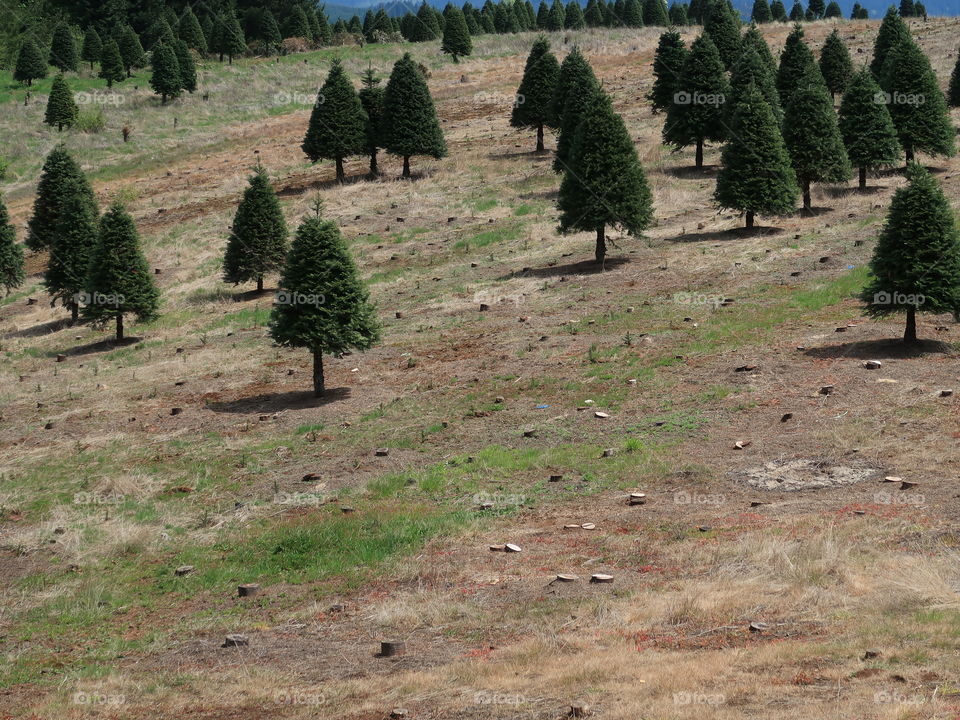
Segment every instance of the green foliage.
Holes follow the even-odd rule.
[[[8,211],[0,195],[0,284],[4,289],[7,296],[14,289],[23,284],[25,278],[23,249],[17,244],[15,228],[10,222]]]
[[[75,321],[79,304],[77,296],[84,290],[91,256],[97,241],[97,231],[98,215],[96,206],[91,204],[84,184],[74,177],[64,183],[50,251],[48,265],[44,275],[44,284],[51,297],[71,309]]]
[[[895,7],[891,6],[884,17],[874,43],[873,55],[869,68],[883,89],[889,90],[883,76],[883,69],[888,53],[904,39],[909,39],[909,30],[904,22],[898,14]]]
[[[376,158],[377,151],[383,144],[380,133],[385,90],[379,86],[380,81],[370,67],[364,73],[362,80],[363,86],[358,94],[359,98],[367,119],[366,126],[367,152],[371,157],[371,174],[378,173]]]
[[[704,34],[709,34],[711,40],[716,47],[723,65],[727,70],[731,67],[741,52],[741,25],[739,16],[733,9],[726,0],[719,0],[713,4],[704,27]]]
[[[51,43],[49,59],[49,64],[58,68],[61,72],[78,71],[79,58],[75,40],[71,28],[63,22],[55,28]]]
[[[770,6],[766,0],[754,0],[751,16],[751,20],[756,23],[761,24],[768,23],[773,21],[773,15]]]
[[[828,89],[832,95],[841,94],[845,91],[853,71],[853,65],[848,51],[836,28],[827,38],[821,52],[819,66]]]
[[[313,163],[323,159],[336,160],[338,180],[342,181],[344,177],[342,162],[344,158],[366,152],[367,118],[353,85],[347,77],[339,60],[335,59],[313,107],[306,135],[301,147]]]
[[[408,38],[413,42],[422,42],[435,40],[441,37],[441,31],[436,13],[430,6],[423,2],[416,13],[416,22],[411,24],[411,36]]]
[[[100,61],[103,49],[103,43],[94,26],[89,26],[85,33],[80,55],[81,59],[89,63],[92,68],[95,63]]]
[[[132,69],[144,67],[146,63],[146,56],[138,36],[131,26],[125,25],[120,30],[117,39],[118,46],[128,77],[131,75]]]
[[[786,41],[784,50],[781,56],[776,82],[781,103],[784,109],[789,105],[794,91],[801,86],[803,80],[816,65],[814,57],[807,45],[803,41],[804,31],[800,25],[796,24]]]
[[[797,0],[796,0],[791,9],[789,16],[789,21],[797,23],[801,22],[805,20],[805,15],[802,4]]]
[[[408,158],[415,155],[426,155],[438,158],[447,156],[447,148],[426,81],[410,55],[406,53],[395,65],[385,89],[384,100],[384,109],[381,127],[383,146],[388,152],[405,158],[404,176],[409,177]]]
[[[724,146],[714,197],[720,207],[748,213],[748,226],[751,222],[753,213],[782,215],[791,212],[795,207],[799,194],[789,155],[779,127],[779,120],[764,96],[752,82],[739,91],[732,118],[730,141]]]
[[[162,104],[165,104],[168,98],[174,98],[179,96],[183,88],[181,72],[175,51],[170,45],[162,42],[154,47],[151,60],[152,70],[150,85],[156,94],[160,95]]]
[[[842,10],[840,6],[835,0],[831,0],[827,5],[824,15],[825,19],[842,18]]]
[[[191,7],[188,4],[178,22],[177,31],[179,39],[186,43],[188,47],[195,50],[202,55],[207,52],[207,40],[199,22]]]
[[[305,11],[303,7],[299,5],[295,5],[289,15],[284,32],[285,37],[292,38],[301,38],[311,40],[311,34],[310,25]]]
[[[960,53],[958,53],[958,58],[951,74],[947,98],[950,107],[960,107]]]
[[[197,88],[197,76],[195,63],[193,55],[190,49],[185,42],[181,40],[176,40],[173,47],[177,62],[180,80],[180,87],[192,94]]]
[[[460,57],[471,55],[472,43],[466,21],[462,12],[459,8],[451,7],[449,12],[446,16],[447,20],[444,28],[441,49],[444,53],[450,54],[456,63]]]
[[[278,199],[264,168],[258,164],[255,168],[234,217],[223,260],[223,277],[225,282],[234,284],[255,281],[262,290],[264,275],[281,270],[287,249],[287,228]]]
[[[214,35],[215,41],[212,48],[218,54],[221,61],[225,55],[231,64],[234,56],[243,55],[247,50],[245,36],[237,18],[232,9],[220,14],[216,23]]]
[[[14,80],[31,86],[33,80],[45,78],[49,69],[32,37],[28,37],[23,41],[18,54],[13,74]]]
[[[687,13],[687,5],[677,0],[670,5],[669,12],[669,20],[671,25],[679,27],[685,26],[689,24],[689,19]]]
[[[884,70],[889,111],[908,162],[912,160],[915,152],[924,152],[931,155],[953,156],[955,149],[955,131],[951,121],[947,105],[929,61],[920,48],[911,38],[907,37],[890,49]]]
[[[279,52],[282,46],[283,41],[283,37],[276,19],[272,12],[267,9],[262,14],[260,20],[260,36],[265,44],[268,53]]]
[[[637,236],[650,224],[653,214],[651,193],[632,140],[621,117],[614,112],[609,96],[598,88],[586,104],[582,119],[576,131],[572,152],[560,186],[557,205],[560,211],[560,231],[566,233],[573,231],[597,231],[597,260],[602,262],[605,252],[603,233],[606,225],[617,227]]]
[[[645,26],[667,26],[669,23],[669,18],[668,11],[665,0],[643,0],[643,22]]]
[[[865,68],[854,75],[841,102],[838,117],[838,123],[849,159],[856,168],[874,169],[895,164],[900,156],[900,146],[887,104],[877,101],[882,92],[871,73]]]
[[[27,248],[36,251],[47,249],[52,246],[56,235],[61,203],[72,181],[77,181],[81,188],[79,192],[86,200],[95,216],[97,212],[95,197],[91,188],[80,168],[62,144],[53,149],[45,160],[37,187],[33,213],[28,223]]]
[[[897,190],[891,202],[886,222],[878,240],[870,266],[873,278],[860,296],[865,305],[865,313],[874,317],[913,311],[960,313],[960,245],[953,211],[939,184],[928,172],[919,165],[911,164],[906,172],[910,184]]]
[[[776,86],[774,74],[769,67],[759,56],[753,45],[745,44],[745,48],[741,56],[733,66],[731,74],[731,97],[725,108],[728,116],[732,116],[736,110],[736,106],[749,86],[753,85],[762,94],[775,118],[778,125],[782,123],[783,117],[783,112]]]
[[[109,37],[103,46],[98,77],[107,80],[108,87],[112,87],[113,83],[118,82],[122,82],[126,77],[126,72],[119,48],[116,41]]]
[[[516,100],[513,106],[510,123],[512,127],[525,128],[536,128],[538,132],[538,150],[543,150],[542,134],[544,125],[549,123],[551,107],[560,74],[560,67],[550,48],[549,40],[541,36],[536,39],[527,58],[523,76],[517,92]]]
[[[679,149],[694,144],[697,149],[696,166],[702,166],[702,146],[705,141],[722,141],[726,139],[728,129],[724,120],[724,104],[730,93],[730,88],[719,53],[709,34],[705,30],[693,43],[684,63],[680,87],[668,111],[663,131],[663,140]]]
[[[111,319],[117,319],[117,340],[122,339],[122,317],[126,314],[133,314],[141,321],[148,321],[156,316],[159,305],[159,293],[139,245],[139,237],[133,220],[118,201],[108,211],[100,221],[97,242],[91,255],[90,269],[85,285],[86,303],[82,309],[82,319],[95,325],[100,325]]]
[[[555,172],[562,173],[567,169],[572,154],[576,132],[587,106],[599,85],[591,66],[576,47],[565,59],[561,67],[551,107],[551,124],[559,131],[553,167]]]
[[[771,13],[774,21],[779,22],[786,22],[789,20],[784,3],[780,0],[774,0],[771,4]]]
[[[565,11],[565,20],[564,27],[567,29],[578,30],[586,28],[586,24],[581,6],[577,0],[570,0],[567,5]]]
[[[671,29],[660,35],[653,63],[654,82],[648,97],[655,112],[659,110],[668,110],[674,101],[674,96],[680,89],[680,84],[687,53],[685,46],[679,32]]]
[[[78,117],[78,108],[74,100],[73,95],[62,73],[54,77],[44,116],[45,125],[56,126],[60,132],[64,126],[72,126]]]

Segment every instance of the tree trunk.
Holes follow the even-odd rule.
[[[375,148],[370,155],[370,175],[374,177],[379,176],[378,162],[377,155],[377,151]]]
[[[745,220],[746,224],[746,228],[754,228],[754,211],[747,211]]]
[[[263,291],[264,287],[264,280],[262,275],[257,277],[257,292],[260,293]]]
[[[345,176],[342,157],[337,157],[335,161],[336,163],[336,178],[338,182],[342,184],[345,180]]]
[[[405,155],[403,159],[403,169],[402,178],[409,178],[411,177],[409,161],[410,155]]]
[[[79,304],[75,301],[70,303],[71,319],[71,324],[76,325],[79,319]]]
[[[597,227],[597,232],[595,252],[595,261],[598,263],[603,263],[606,255],[606,247],[604,231],[606,225],[602,224]]]
[[[862,191],[866,189],[866,167],[859,167],[859,189]]]
[[[544,141],[544,130],[543,123],[540,123],[537,128],[537,152],[542,152],[545,150]]]
[[[802,184],[803,186],[803,210],[808,213],[812,212],[812,206],[810,192],[810,187],[811,183],[809,179],[804,179]]]
[[[322,397],[325,391],[322,355],[322,350],[316,347],[313,351],[313,373],[314,397]]]
[[[116,341],[122,341],[124,338],[123,314],[121,311],[117,311],[116,316]]]
[[[696,147],[695,162],[695,166],[699,169],[703,167],[703,139],[697,139]]]
[[[907,166],[914,160],[914,151],[912,147],[906,147],[905,150],[905,160]]]
[[[906,325],[903,339],[905,342],[912,343],[917,341],[916,320],[916,309],[912,306],[908,306],[906,314]]]

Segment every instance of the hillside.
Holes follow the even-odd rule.
[[[26,93],[0,72],[0,127],[9,168],[1,189],[22,240],[43,158],[63,140],[90,176],[101,207],[121,198],[133,214],[163,299],[159,319],[127,328],[132,341],[115,346],[109,331],[70,325],[40,285],[45,254],[28,255],[28,283],[0,302],[3,383],[0,422],[0,650],[0,718],[112,719],[387,718],[465,719],[642,718],[953,718],[959,715],[957,638],[960,633],[958,331],[953,317],[920,315],[918,348],[902,346],[903,320],[868,321],[857,298],[893,192],[906,183],[899,168],[869,179],[870,190],[813,185],[814,216],[761,217],[754,232],[712,203],[720,146],[707,145],[703,171],[694,170],[693,150],[673,154],[659,140],[663,121],[646,102],[658,29],[552,33],[558,57],[578,43],[628,126],[653,191],[656,222],[643,239],[617,236],[602,270],[592,262],[592,234],[558,235],[553,155],[534,153],[535,133],[510,129],[508,116],[534,34],[479,36],[472,56],[455,65],[432,43],[329,49],[277,59],[202,63],[199,90],[161,107],[143,72],[110,92],[88,72],[72,86],[105,109],[102,132],[56,131],[41,125],[49,78]],[[274,179],[288,225],[295,228],[319,195],[327,216],[341,227],[384,322],[384,341],[371,351],[327,359],[327,397],[312,398],[308,353],[274,347],[265,331],[273,297],[220,281],[223,248],[238,200],[258,159]],[[311,166],[300,149],[315,94],[335,56],[355,81],[369,65],[384,77],[404,50],[424,64],[450,152],[447,159],[413,158],[414,181],[401,181],[399,159],[381,155],[382,178],[366,180],[367,158],[350,158],[343,187],[329,162]],[[956,58],[957,19],[909,21],[945,89]],[[807,23],[805,40],[815,52],[837,26],[857,65],[868,62],[879,22]],[[955,207],[960,193],[960,159],[923,157]],[[776,56],[791,27],[773,23],[762,30]],[[404,655],[379,657],[384,642],[406,642]],[[259,584],[256,596],[238,597],[238,585]],[[238,632],[249,645],[223,647]],[[510,542],[521,552],[491,551]]]

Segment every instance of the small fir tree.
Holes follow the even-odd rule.
[[[654,112],[668,110],[674,101],[674,96],[680,89],[680,85],[687,52],[679,32],[671,29],[660,35],[657,49],[654,56],[653,67],[654,80],[652,89],[647,97],[650,101]]]
[[[259,164],[255,167],[234,217],[223,260],[223,280],[234,285],[255,281],[258,293],[263,291],[265,275],[279,271],[282,267],[287,248],[287,228],[277,196],[263,166]]]
[[[180,68],[174,49],[165,43],[161,43],[153,49],[151,62],[152,70],[150,85],[155,93],[161,96],[161,104],[166,104],[168,98],[175,98],[179,96],[183,88]]]
[[[52,298],[70,310],[72,323],[78,322],[80,305],[95,299],[84,297],[84,292],[92,253],[97,241],[98,231],[97,208],[89,202],[83,183],[74,177],[65,183],[55,226],[48,264],[44,276],[44,285]]]
[[[378,150],[383,144],[380,134],[383,111],[384,93],[384,88],[379,86],[380,80],[375,74],[371,67],[364,72],[361,81],[363,86],[358,93],[359,98],[367,119],[366,126],[367,151],[370,158],[369,168],[371,177],[379,176],[378,159]]]
[[[65,126],[70,127],[76,122],[79,112],[71,91],[62,73],[54,78],[47,104],[44,119],[45,124],[57,127],[57,131],[62,131]]]
[[[37,187],[32,216],[28,222],[28,233],[25,245],[32,251],[41,251],[51,247],[55,239],[61,204],[73,180],[78,181],[81,193],[93,213],[97,213],[95,196],[85,176],[64,145],[60,144],[54,148],[45,160]]]
[[[472,50],[472,43],[466,21],[462,12],[459,8],[451,7],[445,24],[441,46],[443,52],[451,55],[454,62],[458,62],[460,57],[469,56]]]
[[[89,63],[91,71],[94,67],[94,64],[100,61],[103,49],[103,44],[102,40],[94,27],[90,25],[85,33],[81,51],[81,59]]]
[[[17,81],[31,87],[33,80],[45,78],[48,71],[47,64],[44,60],[33,38],[27,37],[20,47],[15,65],[13,77]]]
[[[853,71],[853,65],[848,51],[836,28],[834,29],[827,39],[821,51],[819,67],[832,97],[844,93]]]
[[[12,290],[22,285],[25,279],[24,260],[23,248],[16,241],[16,232],[9,219],[9,215],[1,195],[0,198],[0,284],[4,289],[5,295],[9,295]]]
[[[859,169],[859,189],[865,190],[867,171],[897,164],[901,154],[898,138],[886,103],[876,101],[883,93],[868,69],[862,69],[853,77],[841,102],[838,117],[838,124],[851,164]]]
[[[313,108],[307,132],[302,145],[303,152],[314,162],[324,159],[334,160],[336,165],[336,179],[341,183],[345,181],[343,162],[345,158],[366,152],[366,130],[367,118],[353,85],[345,73],[339,60],[335,59]]]
[[[106,80],[108,88],[112,88],[113,84],[121,82],[127,77],[123,62],[118,45],[114,39],[108,38],[103,47],[98,77]]]
[[[550,49],[549,41],[543,36],[539,36],[535,42],[527,58],[523,76],[517,92],[511,115],[510,123],[512,127],[537,129],[537,152],[544,152],[544,126],[549,123],[551,105],[560,73],[560,66]]]
[[[66,23],[62,23],[55,28],[51,43],[49,59],[49,64],[57,68],[62,72],[77,71],[79,66],[79,57],[74,37],[71,29]]]

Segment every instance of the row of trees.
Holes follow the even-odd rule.
[[[325,159],[335,161],[337,181],[345,181],[343,161],[350,156],[368,154],[370,159],[370,175],[378,175],[377,153],[379,148],[403,158],[403,178],[410,178],[410,157],[417,155],[427,155],[438,159],[446,156],[447,148],[425,77],[408,52],[395,64],[385,88],[379,88],[380,79],[369,68],[362,78],[363,87],[358,94],[339,60],[334,61],[314,105],[302,146],[303,151],[313,163]]]

